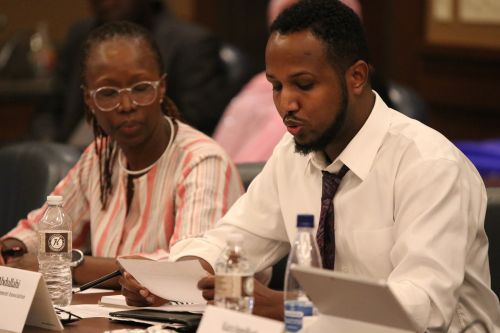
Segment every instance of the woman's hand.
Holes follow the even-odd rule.
[[[6,265],[10,262],[16,258],[19,259],[18,257],[25,255],[27,252],[27,248],[23,242],[15,238],[10,237],[0,240],[0,251],[7,250],[15,250],[15,254],[5,255],[0,255],[0,265]],[[28,267],[32,267],[32,263],[28,264],[30,265],[26,264],[27,268],[23,267],[13,266],[11,267],[23,268],[37,271],[37,262],[35,270]]]
[[[1,266],[5,265],[6,261],[3,257],[3,255],[0,255],[0,266]],[[1,252],[4,248],[4,246],[3,241],[0,241],[0,250]]]
[[[166,300],[153,294],[147,289],[138,283],[138,282],[129,272],[123,271],[122,276],[118,281],[122,288],[122,294],[126,299],[127,305],[132,306],[142,307],[147,306],[158,306],[164,304]]]
[[[254,278],[254,301],[255,299],[253,314],[278,320],[283,320],[284,309],[283,304],[283,292],[273,290],[267,287]],[[213,304],[214,295],[215,279],[213,275],[209,275],[199,280],[198,287],[202,292],[202,296],[207,300],[209,304]]]
[[[6,266],[16,268],[28,270],[33,271],[38,271],[38,261],[36,256],[32,253],[25,253],[24,255],[16,257],[8,257],[6,261]]]

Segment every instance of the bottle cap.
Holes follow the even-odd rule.
[[[54,195],[50,195],[48,196],[47,197],[47,203],[50,205],[57,205],[62,204],[63,200],[63,196]]]
[[[243,235],[239,233],[231,233],[228,235],[227,242],[230,245],[242,244],[243,242]]]
[[[314,215],[310,214],[300,214],[298,215],[297,216],[297,227],[312,228],[314,227]]]

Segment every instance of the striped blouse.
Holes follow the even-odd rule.
[[[64,196],[64,209],[73,220],[73,247],[92,252],[93,256],[110,257],[135,253],[152,253],[160,249],[168,252],[170,247],[178,241],[186,238],[199,236],[214,225],[243,192],[240,177],[234,165],[222,149],[210,138],[185,124],[179,122],[178,132],[173,142],[156,163],[147,173],[134,179],[134,194],[128,214],[126,206],[127,182],[127,174],[115,162],[112,172],[113,191],[108,199],[108,206],[106,210],[101,210],[98,162],[94,144],[89,145],[78,162],[55,188],[52,194]],[[46,208],[46,203],[42,208],[29,212],[27,219],[22,220],[6,236],[21,239],[27,246],[30,251],[36,251],[37,245],[36,227]],[[118,154],[119,158],[124,158],[122,154]]]

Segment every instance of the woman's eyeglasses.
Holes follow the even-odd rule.
[[[57,307],[54,307],[55,310],[57,315],[58,315],[59,319],[63,325],[66,324],[74,322],[79,320],[82,319],[82,318],[70,312]]]
[[[165,77],[165,73],[158,81],[142,81],[126,88],[120,88],[108,86],[98,88],[94,90],[90,90],[89,92],[95,104],[99,110],[106,112],[111,111],[118,107],[121,102],[121,94],[127,91],[133,103],[138,106],[146,106],[153,103],[157,96],[157,90],[160,83]]]

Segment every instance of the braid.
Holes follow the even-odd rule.
[[[165,95],[163,100],[161,104],[162,111],[163,113],[171,118],[174,124],[176,124],[178,120],[182,120],[182,118],[178,109],[174,102],[166,95]]]
[[[134,39],[138,39],[143,40],[150,49],[158,66],[159,74],[164,73],[164,67],[158,47],[146,29],[133,23],[125,21],[117,21],[106,23],[92,31],[83,45],[82,52],[81,73],[82,77],[81,81],[85,85],[86,79],[85,74],[87,69],[87,65],[92,48],[99,43],[117,38]],[[103,210],[107,209],[108,199],[113,190],[112,177],[112,171],[116,161],[118,149],[115,142],[102,128],[99,124],[92,110],[86,108],[86,118],[93,128],[95,147],[99,165],[100,199]],[[165,96],[161,105],[162,112],[173,120],[176,125],[176,119],[180,119],[179,111],[171,99]]]
[[[108,198],[113,189],[112,178],[112,171],[117,156],[115,147],[115,143],[103,130],[99,125],[94,115],[90,120],[92,125],[94,136],[95,148],[98,159],[99,170],[100,198],[103,210],[107,209]]]

